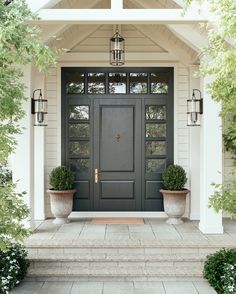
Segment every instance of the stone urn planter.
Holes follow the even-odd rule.
[[[75,189],[62,191],[50,190],[50,189],[46,192],[50,194],[51,213],[55,216],[55,220],[52,222],[55,224],[62,224],[67,223],[69,222],[68,217],[72,211],[73,201],[73,196],[76,191]]]
[[[166,222],[169,224],[173,224],[175,225],[183,223],[181,218],[185,212],[186,202],[186,197],[190,190],[185,189],[184,186],[187,181],[186,172],[181,166],[177,165],[169,165],[162,175],[164,188],[159,191],[163,194],[164,206],[164,210],[168,217]]]
[[[69,222],[68,217],[72,211],[73,201],[73,196],[76,191],[75,189],[72,189],[73,184],[75,179],[74,175],[67,167],[63,166],[55,167],[50,174],[49,178],[49,182],[52,188],[46,191],[50,194],[51,213],[55,216],[54,224],[63,224]]]
[[[161,189],[160,191],[163,195],[164,203],[164,210],[168,217],[167,221],[165,221],[169,224],[174,224],[174,225],[183,223],[182,219],[181,218],[183,215],[185,211],[186,201],[186,197],[189,192],[189,190],[176,191],[166,190]]]

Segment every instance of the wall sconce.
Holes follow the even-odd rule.
[[[203,114],[203,99],[201,95],[201,91],[197,89],[193,89],[192,98],[188,100],[187,101],[187,126],[200,126],[200,114]],[[199,97],[198,99],[195,95],[195,92],[199,93]]]
[[[31,100],[32,102],[31,113],[35,115],[35,121],[34,126],[47,126],[47,124],[45,122],[45,114],[47,114],[47,100],[42,98],[42,91],[41,89],[37,89],[33,91],[33,97]],[[40,92],[39,93],[38,99],[35,99],[35,94],[36,92]]]
[[[125,42],[124,38],[120,35],[119,30],[117,25],[116,27],[116,31],[112,38],[110,40],[110,64],[114,66],[120,66],[124,65],[125,61]]]

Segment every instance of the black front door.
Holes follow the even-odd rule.
[[[137,99],[98,99],[94,101],[94,192],[94,206],[95,210],[111,210],[125,211],[141,210],[141,134],[140,130],[141,126],[141,101]]]
[[[74,197],[73,211],[163,211],[163,199],[159,190],[162,186],[162,174],[166,166],[173,163],[173,68],[128,69],[104,68],[62,68],[62,163],[66,165],[75,173],[76,179],[74,185],[77,191]]]

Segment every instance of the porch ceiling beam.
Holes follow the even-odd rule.
[[[200,53],[202,48],[206,46],[207,42],[207,39],[195,30],[189,25],[185,24],[170,24],[166,26],[179,38],[190,47],[194,50]],[[141,0],[130,0],[133,2],[131,3],[135,3],[140,6],[138,7],[145,8],[149,8],[152,3]],[[183,0],[177,0],[173,2],[177,3],[180,7],[182,7],[186,6],[186,4]]]
[[[52,25],[43,30],[40,37],[43,42],[47,42],[52,38],[54,38],[64,33],[68,27],[68,25],[63,24],[61,25]]]
[[[69,52],[61,55],[59,59],[60,62],[64,61],[67,62],[83,62],[87,63],[94,62],[108,62],[109,60],[109,52],[96,52],[96,54],[93,53],[95,52]],[[177,62],[178,58],[172,54],[164,52],[164,53],[149,52],[148,54],[145,52],[127,52],[126,55],[126,62],[151,62],[153,63],[154,61],[159,62]]]
[[[161,46],[171,54],[172,54],[178,58],[178,60],[182,62],[187,65],[191,63],[192,61],[192,56],[186,52],[186,50],[179,47],[165,37],[164,34],[159,33],[156,29],[151,27],[151,26],[146,27],[138,25],[134,26],[147,37],[157,44],[161,44]]]
[[[50,8],[54,6],[62,0],[26,0],[26,3],[31,11],[34,13],[35,13],[39,10],[43,8]]]
[[[202,35],[190,26],[189,25],[179,24],[177,25],[168,25],[168,28],[184,42],[190,47],[194,50],[200,53],[202,50],[207,44],[207,38]]]
[[[39,19],[31,21],[29,22],[38,23],[50,24],[54,23],[79,24],[146,24],[165,24],[186,23],[207,22],[207,18],[203,17],[197,13],[191,12],[190,13],[186,12],[184,16],[182,15],[183,9],[144,9],[146,10],[138,9],[121,9],[117,11],[112,9],[41,9],[38,13]]]
[[[95,31],[99,28],[99,25],[92,25],[90,26],[81,26],[75,30],[74,29],[73,33],[68,35],[68,37],[69,39],[66,38],[56,42],[56,43],[53,44],[57,46],[55,47],[62,48],[68,50],[68,51],[81,42],[85,39]]]

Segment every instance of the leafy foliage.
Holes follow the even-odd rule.
[[[23,102],[27,99],[24,95],[25,90],[25,86],[22,81],[24,66],[31,63],[35,65],[38,69],[46,73],[48,66],[55,64],[55,54],[48,46],[41,42],[39,36],[40,28],[29,25],[28,21],[37,18],[29,10],[24,0],[16,0],[12,1],[0,0],[0,166],[4,165],[10,155],[14,150],[17,143],[15,138],[17,134],[21,133],[20,121],[24,116],[24,112],[22,106]],[[23,200],[25,193],[19,193],[15,192],[16,184],[12,182],[10,173],[2,168],[0,169],[0,206],[1,210],[0,217],[0,249],[7,248],[12,241],[22,241],[30,232],[22,226],[22,221],[29,215],[29,211]]]
[[[235,120],[233,120],[228,127],[224,132],[223,136],[225,149],[230,152],[234,155],[236,155],[236,122]]]
[[[226,273],[227,267],[229,265],[235,265],[236,263],[236,248],[232,248],[234,249],[222,249],[213,254],[207,256],[207,260],[205,261],[204,268],[204,273],[203,271],[204,278],[206,278],[211,286],[219,293],[225,293],[224,290],[224,285],[228,283],[227,282],[228,277],[224,277]],[[230,292],[233,293],[235,292]]]
[[[236,182],[235,180],[231,180],[226,182],[225,181],[224,185],[220,185],[214,184],[214,186],[216,189],[213,195],[210,197],[209,202],[210,207],[213,207],[218,213],[221,209],[227,212],[235,219],[236,219]]]
[[[201,61],[200,72],[200,76],[211,76],[215,77],[209,86],[209,92],[215,101],[221,103],[222,109],[221,115],[224,122],[224,133],[223,137],[225,148],[232,153],[233,157],[236,153],[236,123],[235,119],[236,109],[236,28],[236,0],[184,0],[187,6],[193,2],[204,3],[208,6],[210,11],[214,14],[215,19],[214,23],[207,24],[208,34],[208,45],[203,51],[205,58]],[[217,212],[221,209],[228,211],[231,215],[235,217],[236,207],[236,194],[235,190],[236,186],[236,176],[229,182],[225,182],[223,186],[215,185],[216,191],[210,200],[210,204]]]
[[[23,280],[27,272],[28,266],[29,266],[29,262],[26,258],[27,254],[25,250],[21,245],[17,244],[11,244],[11,246],[5,250],[0,250],[0,294],[5,294],[9,293],[10,290],[22,280]]]
[[[32,14],[23,0],[15,0],[7,4],[5,0],[0,0],[0,164],[5,162],[7,157],[13,152],[16,145],[15,135],[21,133],[20,121],[24,115],[22,104],[26,98],[24,94],[25,87],[21,80],[23,74],[22,67],[30,63],[35,64],[38,69],[46,72],[49,65],[55,65],[55,54],[48,46],[41,42],[38,36],[40,30],[36,27],[30,26],[26,21],[37,17]]]
[[[176,191],[185,189],[184,188],[184,186],[187,180],[186,173],[184,169],[181,166],[177,165],[171,165],[167,167],[167,168],[164,172],[162,178],[163,176],[163,182],[165,189],[170,190]]]
[[[59,166],[55,168],[54,168],[50,174],[50,178],[49,180],[50,184],[54,190],[60,191],[69,190],[72,188],[75,177],[74,175],[67,167],[63,166]]]
[[[1,209],[0,218],[0,249],[6,249],[12,241],[12,239],[16,241],[23,241],[24,238],[29,235],[30,231],[25,228],[21,222],[29,215],[29,211],[23,200],[25,193],[18,193],[14,192],[16,185],[12,183],[11,176],[11,172],[2,166],[0,169],[0,205]]]

